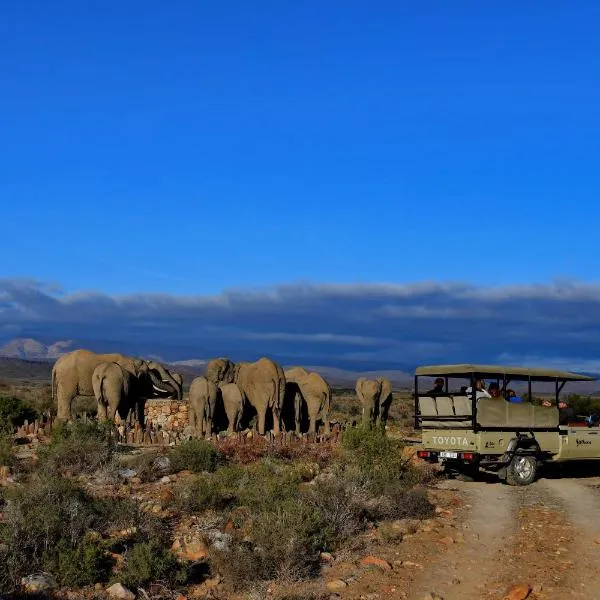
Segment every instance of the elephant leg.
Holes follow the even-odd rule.
[[[101,402],[98,402],[97,407],[97,411],[98,419],[99,421],[103,421],[107,420],[107,409],[105,405]]]
[[[308,406],[309,422],[309,433],[313,434],[316,433],[316,427],[317,423],[318,413],[317,407],[313,405],[309,404]]]
[[[114,422],[116,413],[118,408],[114,405],[109,404],[107,408],[107,419],[112,422]]]
[[[271,410],[272,411],[273,425],[273,431],[274,435],[279,435],[281,432],[281,412],[279,407],[273,406]]]
[[[294,403],[295,415],[295,428],[296,434],[301,435],[301,426],[302,404],[302,399],[300,394],[296,394]]]
[[[74,390],[69,389],[65,389],[65,386],[59,382],[57,385],[56,397],[57,395],[57,419],[60,421],[69,421],[72,417],[72,401],[75,396]]]
[[[261,436],[265,434],[265,432],[266,412],[267,408],[266,406],[257,409],[258,425],[258,432]]]
[[[142,399],[136,403],[137,417],[138,422],[141,428],[142,427],[143,428],[145,424],[145,403]]]
[[[328,414],[324,414],[322,418],[324,425],[324,433],[328,436],[331,432],[331,428]]]

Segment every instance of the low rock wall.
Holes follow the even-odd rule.
[[[153,426],[158,426],[163,430],[181,432],[189,424],[188,417],[188,411],[189,405],[187,400],[179,401],[166,399],[164,400],[147,400],[145,406],[145,420],[151,422]]]

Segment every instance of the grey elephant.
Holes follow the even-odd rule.
[[[147,368],[153,384],[153,388],[157,395],[167,395],[181,399],[182,395],[181,377],[174,378],[172,374],[160,364],[153,361],[149,363],[136,357],[115,353],[100,354],[84,349],[78,349],[65,354],[56,360],[52,370],[52,397],[56,400],[57,410],[57,419],[61,421],[69,421],[72,417],[72,401],[77,396],[86,396],[93,397],[92,375],[96,367],[103,362],[113,362],[117,363],[134,377],[138,377],[141,371]]]
[[[273,433],[277,435],[281,432],[281,413],[285,392],[285,376],[282,367],[265,356],[254,362],[243,362],[235,364],[227,358],[217,358],[210,361],[206,367],[205,376],[215,383],[236,383],[240,391],[244,402],[248,402],[256,410],[258,418],[258,431],[260,435],[265,435],[267,410],[271,412],[273,420]]]
[[[193,379],[190,385],[189,394],[189,418],[191,427],[201,436],[212,434],[214,411],[215,411],[218,394],[218,389],[216,384],[202,375]]]
[[[136,377],[117,362],[102,362],[94,370],[92,376],[92,386],[98,405],[98,417],[100,421],[108,420],[113,422],[117,412],[122,420],[127,419],[130,411],[134,410],[141,425],[144,425],[144,401],[152,395],[152,382],[148,368],[142,368]]]
[[[228,422],[227,432],[230,434],[238,430],[240,420],[243,412],[244,400],[241,392],[236,383],[219,383],[219,391],[220,395]]]
[[[292,402],[294,407],[296,433],[301,433],[301,424],[303,411],[306,407],[309,423],[308,433],[316,433],[318,419],[322,420],[326,434],[330,432],[329,414],[331,407],[331,399],[332,393],[329,385],[319,373],[307,371],[304,367],[292,367],[284,371],[286,382],[286,404]]]
[[[378,407],[376,419],[376,424],[380,424],[384,425],[387,423],[389,412],[393,397],[392,390],[392,384],[390,380],[380,376],[377,380],[380,382],[380,391]]]
[[[392,398],[392,386],[389,380],[381,377],[377,379],[373,380],[362,377],[357,380],[355,389],[363,409],[363,423],[369,423],[375,425],[385,424],[386,423]]]

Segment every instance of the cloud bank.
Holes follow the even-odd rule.
[[[92,292],[67,293],[57,288],[33,280],[0,280],[0,337],[29,336],[44,340],[73,339],[128,352],[160,355],[169,361],[223,355],[246,361],[265,354],[289,362],[338,366],[397,368],[435,362],[498,362],[559,365],[577,369],[600,370],[600,285],[568,282],[526,286],[483,287],[462,283],[375,284],[347,285],[288,284],[265,290],[230,290],[214,296],[178,296],[163,294],[144,294],[113,296]]]

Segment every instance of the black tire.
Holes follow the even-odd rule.
[[[538,466],[538,462],[534,455],[518,454],[517,452],[513,457],[506,470],[506,481],[509,485],[516,486],[522,486],[529,485],[535,481],[537,474]]]

